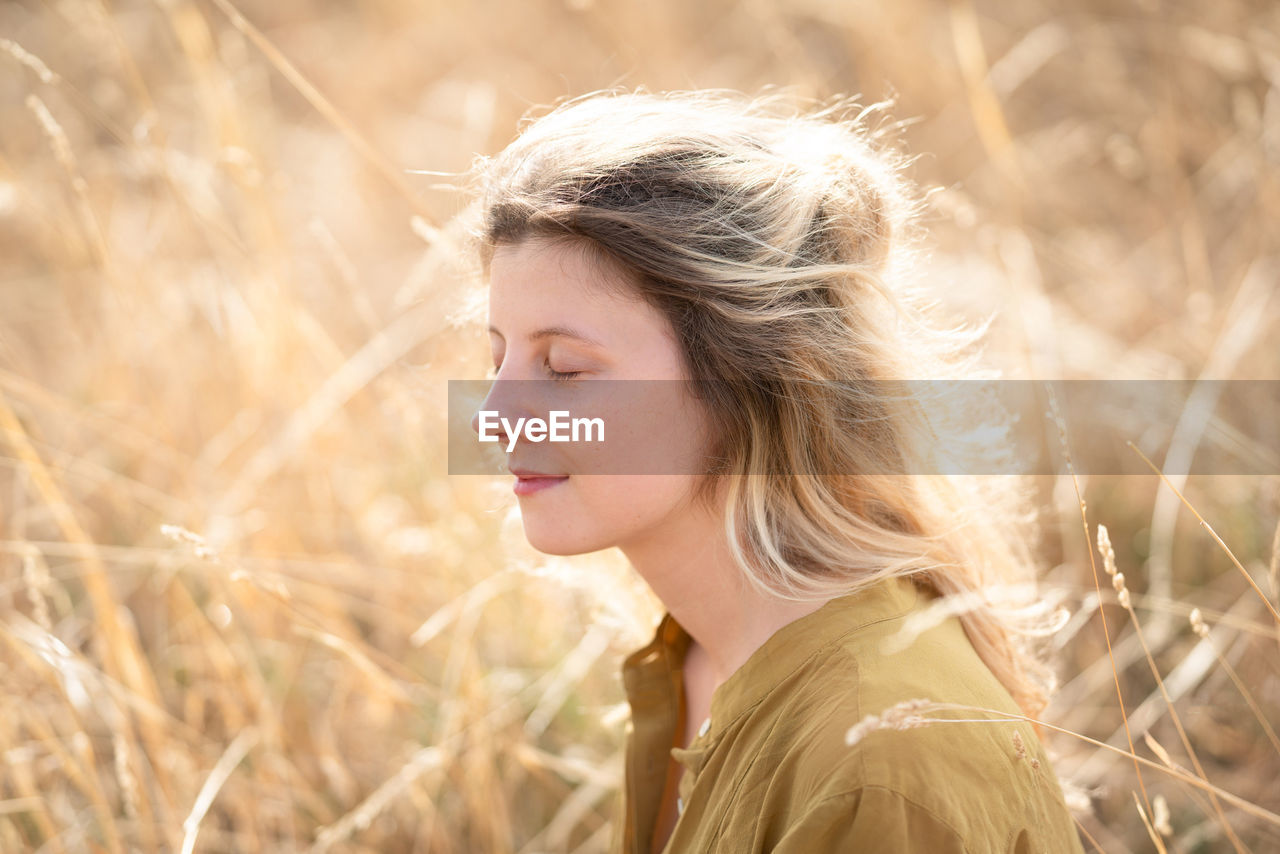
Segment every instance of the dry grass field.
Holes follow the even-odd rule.
[[[0,852],[603,852],[608,838],[626,713],[617,671],[622,653],[646,639],[659,610],[616,553],[548,559],[527,547],[506,479],[446,475],[446,379],[484,376],[483,289],[459,251],[462,171],[508,142],[526,110],[598,88],[787,87],[802,96],[856,95],[887,107],[929,200],[930,249],[922,274],[964,316],[999,310],[990,351],[1012,377],[1280,379],[1280,5],[1262,0],[920,0],[407,2],[403,0],[9,0],[0,14]],[[1280,476],[1043,477],[1045,587],[1072,615],[1052,639],[1062,686],[1045,717],[1058,773],[1072,784],[1090,850],[1280,851],[1280,626],[1277,566]],[[1190,421],[1175,442],[1184,459],[1224,437]],[[1104,524],[1128,592],[1117,594],[1096,541]]]

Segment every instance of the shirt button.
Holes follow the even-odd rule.
[[[698,731],[698,737],[705,736],[709,729],[711,721],[709,717],[702,722]]]

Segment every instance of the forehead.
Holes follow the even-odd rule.
[[[503,244],[495,249],[490,263],[489,288],[490,316],[497,323],[500,317],[511,324],[531,320],[533,315],[544,318],[552,313],[562,316],[569,314],[584,316],[599,315],[604,319],[617,313],[622,303],[633,313],[641,300],[633,285],[631,277],[615,262],[602,253],[593,251],[581,241],[530,239],[514,244]]]

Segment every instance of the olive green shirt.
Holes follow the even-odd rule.
[[[1055,775],[1031,726],[1023,721],[933,723],[907,729],[876,729],[849,747],[845,736],[851,726],[900,702],[920,698],[1019,712],[1012,698],[979,657],[954,615],[922,633],[903,651],[887,654],[880,643],[898,630],[909,612],[928,604],[934,595],[899,577],[834,600],[777,631],[712,694],[710,719],[685,749],[676,746],[675,734],[684,714],[681,666],[690,637],[669,613],[664,616],[651,643],[627,657],[622,672],[632,715],[628,734],[620,820],[615,821],[613,854],[653,854],[654,828],[670,757],[681,764],[677,823],[664,850],[668,854],[732,853],[823,854],[830,852],[957,854],[1083,852]],[[947,712],[952,717],[981,717],[975,714]]]

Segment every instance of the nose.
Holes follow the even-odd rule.
[[[471,419],[471,429],[479,435],[481,412],[497,413],[496,417],[491,414],[487,419],[485,436],[496,437],[501,448],[506,449],[510,442],[510,435],[502,422],[503,417],[513,424],[521,417],[527,417],[532,414],[525,396],[531,383],[507,379],[495,379],[491,383],[483,400]]]
[[[506,448],[509,443],[509,435],[500,419],[489,418],[488,429],[485,435],[489,437],[496,437],[500,448]],[[490,411],[495,408],[488,404],[488,397],[471,418],[471,428],[478,436],[480,432],[480,417],[481,411]],[[500,415],[505,414],[498,410]]]

